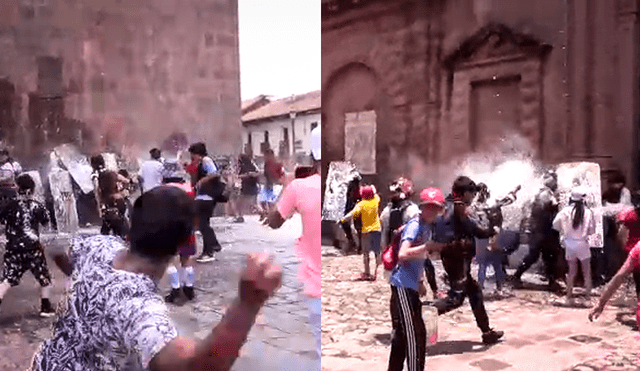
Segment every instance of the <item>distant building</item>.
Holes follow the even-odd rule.
[[[518,0],[429,1],[413,0],[322,0],[322,66],[323,162],[326,166],[330,161],[351,160],[363,170],[366,180],[386,185],[395,176],[415,171],[415,162],[421,162],[424,178],[430,180],[454,176],[446,172],[446,166],[470,153],[503,147],[516,134],[521,138],[520,147],[532,152],[542,163],[551,164],[568,161],[597,161],[603,170],[618,168],[624,171],[633,187],[640,186],[640,41],[640,2],[616,0],[565,1],[549,0],[522,1]]]
[[[91,146],[115,147],[137,144],[146,150],[146,146],[163,141],[173,133],[184,133],[191,140],[207,141],[212,152],[224,153],[237,150],[241,142],[241,105],[239,81],[238,20],[238,0],[155,1],[63,0],[29,1],[17,0],[2,2],[0,13],[0,138],[23,155],[35,154],[55,142],[92,140]]]
[[[255,157],[261,157],[265,149],[270,148],[279,156],[285,158],[293,158],[300,163],[305,162],[310,152],[309,143],[309,135],[312,129],[321,123],[321,95],[320,90],[309,93],[271,101],[267,96],[260,96],[242,103],[243,110],[242,123],[244,129],[243,138],[244,145],[250,147]]]

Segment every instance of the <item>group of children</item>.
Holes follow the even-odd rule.
[[[374,185],[361,186],[359,192],[360,201],[338,223],[345,224],[356,218],[361,222],[361,249],[364,267],[363,272],[355,277],[356,280],[375,281],[381,262],[381,255],[383,248],[392,242],[393,235],[398,229],[420,213],[419,207],[409,199],[413,193],[413,184],[407,178],[399,178],[390,185],[390,202],[379,215],[381,199]],[[569,303],[574,304],[573,286],[577,276],[578,262],[582,269],[585,280],[585,296],[589,297],[592,288],[590,260],[591,256],[588,238],[595,233],[595,213],[586,206],[587,191],[581,187],[577,187],[572,190],[569,205],[556,214],[553,220],[553,228],[560,233],[561,239],[569,269],[567,277],[567,299]],[[497,291],[502,294],[507,277],[504,262],[504,247],[510,243],[504,241],[511,236],[501,231],[502,217],[500,209],[515,202],[519,187],[491,207],[487,205],[490,194],[486,185],[479,183],[477,187],[477,195],[470,209],[469,216],[482,226],[488,227],[492,218],[499,217],[500,221],[496,223],[499,232],[492,238],[475,238],[476,258],[478,265],[478,283],[483,289],[488,266],[493,266],[496,277]],[[425,264],[425,272],[427,281],[435,296],[442,296],[437,287],[433,265],[427,257]],[[370,253],[374,253],[375,265],[372,273],[370,265]]]

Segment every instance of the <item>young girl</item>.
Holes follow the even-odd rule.
[[[197,242],[195,233],[192,233],[187,244],[180,246],[178,250],[180,257],[181,270],[180,270],[172,264],[166,269],[170,280],[172,289],[169,295],[165,297],[165,302],[173,303],[176,299],[180,297],[180,290],[181,288],[188,300],[193,300],[195,297],[194,287],[195,279],[195,275],[192,256],[196,254]],[[185,191],[190,197],[195,198],[195,192],[191,184],[186,182],[183,179],[176,177],[165,178],[165,184],[179,188]]]
[[[573,304],[573,287],[577,272],[577,265],[579,260],[582,267],[585,284],[587,304],[590,302],[590,292],[592,287],[590,263],[591,254],[588,239],[589,236],[595,233],[595,221],[594,212],[585,206],[586,191],[578,186],[572,190],[569,206],[567,206],[558,213],[553,222],[553,228],[560,232],[565,246],[565,254],[569,269],[567,281],[567,301],[569,305]]]
[[[353,210],[346,215],[339,223],[344,223],[354,217],[360,216],[362,221],[362,247],[364,266],[364,272],[355,279],[364,280],[375,281],[378,268],[381,263],[381,256],[380,247],[382,234],[381,233],[381,225],[378,210],[379,210],[380,198],[377,194],[374,186],[366,186],[361,189],[361,194],[362,200],[357,203]],[[373,276],[370,273],[370,260],[369,253],[374,252],[376,263]]]

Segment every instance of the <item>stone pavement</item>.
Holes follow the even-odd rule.
[[[297,277],[298,263],[294,253],[294,244],[301,231],[301,223],[298,217],[286,222],[280,230],[274,230],[260,225],[255,217],[248,217],[245,223],[238,224],[228,223],[222,218],[214,218],[213,224],[224,250],[217,255],[218,261],[196,265],[196,302],[168,306],[181,335],[203,339],[223,315],[225,307],[236,297],[239,273],[244,263],[245,253],[267,251],[275,253],[277,262],[283,266],[284,275],[283,286],[275,297],[271,299],[261,313],[233,369],[237,371],[257,370],[268,371],[284,370],[301,371],[311,370],[315,357],[315,343],[307,326],[308,308]],[[24,370],[28,365],[35,350],[40,343],[51,336],[51,329],[54,319],[43,319],[38,316],[39,304],[38,285],[28,272],[19,287],[9,290],[0,308],[0,371]],[[63,274],[56,268],[51,268],[54,275],[53,298],[55,302],[61,301],[65,282]],[[165,293],[170,289],[166,276],[161,285]]]
[[[587,319],[588,309],[563,307],[563,299],[530,284],[524,289],[515,291],[513,297],[485,301],[492,327],[505,331],[504,341],[494,346],[484,346],[467,300],[461,308],[438,317],[439,342],[428,348],[427,370],[465,371],[469,370],[494,371],[587,371],[640,370],[638,331],[631,330],[635,324],[635,301],[631,285],[621,288],[620,293],[605,310],[599,321],[592,323]],[[390,290],[385,280],[379,278],[377,282],[355,282],[350,279],[362,270],[362,257],[357,255],[345,257],[338,255],[332,247],[323,247],[322,272],[322,370],[333,371],[361,370],[374,371],[386,370],[390,348],[391,325],[389,311]],[[537,282],[534,274],[525,274],[524,281]],[[440,261],[434,261],[439,277],[443,272]],[[444,288],[441,281],[438,288]]]

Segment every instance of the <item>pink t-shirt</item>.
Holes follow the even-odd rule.
[[[296,212],[300,214],[302,219],[302,234],[296,245],[296,252],[301,261],[299,273],[299,278],[305,285],[305,295],[321,298],[321,176],[317,174],[305,178],[293,180],[283,191],[277,209],[284,219],[288,219]]]

